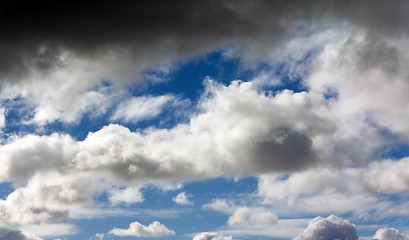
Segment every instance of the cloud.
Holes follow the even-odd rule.
[[[50,223],[52,224],[29,225],[25,225],[20,228],[25,232],[33,234],[37,236],[50,238],[51,237],[57,237],[76,234],[80,231],[79,230],[75,225],[63,223],[61,224]]]
[[[95,235],[95,239],[101,239],[99,240],[104,239],[105,235],[106,234],[100,233],[96,233]]]
[[[105,112],[111,105],[117,90],[130,83],[142,83],[143,73],[147,68],[160,69],[172,62],[177,63],[181,60],[234,45],[236,54],[256,62],[275,62],[282,57],[283,48],[295,48],[288,43],[296,39],[308,38],[312,33],[329,28],[342,31],[365,34],[368,44],[355,53],[366,62],[360,66],[380,64],[390,71],[394,71],[399,50],[389,43],[387,37],[396,39],[409,33],[402,23],[408,19],[403,10],[409,4],[404,1],[389,5],[380,0],[370,4],[363,2],[323,2],[311,4],[307,2],[275,2],[258,0],[251,3],[244,1],[212,1],[208,2],[184,1],[176,6],[170,3],[145,1],[140,3],[92,4],[81,4],[65,3],[63,7],[55,5],[45,7],[40,4],[22,4],[8,1],[2,5],[3,13],[1,17],[3,33],[1,39],[0,55],[5,56],[0,64],[0,81],[1,95],[3,99],[12,96],[21,96],[34,110],[32,119],[34,123],[45,124],[55,121],[75,123],[87,112]],[[112,83],[114,91],[112,95],[101,89],[97,91],[90,90],[107,79]],[[309,52],[296,48],[295,52]],[[165,15],[160,9],[167,9]]]
[[[204,232],[197,235],[192,239],[195,240],[233,240],[232,236],[226,236],[218,235],[217,233],[209,232]]]
[[[123,189],[119,189],[115,188],[109,190],[108,193],[109,197],[108,198],[110,203],[114,205],[117,205],[121,203],[130,204],[137,203],[145,201],[144,200],[142,193],[141,193],[139,188],[134,186],[135,187],[127,187]]]
[[[41,238],[37,237],[36,236],[24,233],[22,231],[13,229],[6,227],[2,226],[1,228],[0,226],[0,239],[5,240],[41,240]]]
[[[177,5],[161,2],[152,3],[145,1],[140,3],[102,4],[81,4],[65,3],[64,7],[36,4],[21,4],[9,1],[1,5],[4,13],[0,16],[3,32],[1,41],[0,54],[4,57],[0,65],[0,80],[1,98],[7,98],[11,96],[21,96],[34,110],[33,123],[45,124],[55,121],[76,123],[84,113],[104,111],[112,104],[113,96],[104,91],[91,91],[104,80],[109,80],[117,90],[128,84],[141,83],[144,70],[148,68],[159,69],[164,65],[219,49],[226,45],[237,44],[238,49],[258,53],[264,52],[267,44],[280,42],[289,31],[284,25],[296,25],[292,18],[288,18],[284,12],[291,12],[302,18],[304,14],[297,14],[303,7],[293,4],[280,4],[261,1],[249,4],[244,1],[234,3],[213,1],[204,3],[195,1],[184,1]],[[159,9],[167,9],[166,15]],[[267,11],[264,4],[270,5]],[[72,14],[76,16],[74,21]]]
[[[147,226],[145,226],[139,223],[140,222],[135,222],[131,223],[129,228],[127,229],[122,229],[116,228],[112,229],[109,233],[110,234],[122,237],[126,236],[145,237],[150,237],[171,236],[176,234],[173,230],[169,230],[166,226],[157,221],[153,222]]]
[[[349,127],[345,125],[345,134],[350,134],[356,127],[370,126],[375,126],[386,129],[391,132],[406,138],[409,130],[405,122],[408,117],[409,112],[398,107],[402,102],[408,102],[408,96],[404,93],[409,87],[407,79],[408,71],[404,66],[409,60],[408,44],[404,38],[392,38],[385,36],[376,40],[368,37],[363,33],[358,34],[349,34],[340,40],[327,45],[316,61],[312,72],[306,81],[311,91],[321,93],[332,91],[336,93],[337,97],[333,104],[333,115],[343,119],[344,124],[351,123]],[[353,125],[352,121],[359,121]],[[370,53],[377,56],[368,56]],[[381,97],[374,99],[375,95]]]
[[[312,93],[304,92],[297,93],[287,90],[275,93],[259,93],[250,82],[235,81],[226,86],[207,80],[205,93],[200,102],[200,111],[191,117],[190,122],[170,129],[159,129],[151,128],[141,132],[132,132],[124,126],[113,124],[104,127],[100,130],[89,134],[83,141],[77,141],[68,135],[55,133],[49,136],[26,135],[13,137],[4,145],[0,146],[1,160],[3,167],[0,172],[0,179],[22,185],[27,184],[8,197],[4,203],[6,213],[24,202],[15,200],[19,194],[27,202],[29,196],[37,201],[19,209],[26,209],[31,214],[49,212],[35,217],[23,218],[32,221],[64,220],[70,209],[87,204],[92,203],[93,195],[105,187],[99,183],[121,186],[152,183],[162,184],[226,176],[254,175],[272,172],[291,172],[310,168],[319,164],[336,166],[344,164],[343,155],[337,156],[338,152],[328,152],[329,144],[334,144],[332,150],[337,146],[337,142],[331,143],[325,142],[336,132],[333,123],[327,115],[327,104],[324,97]],[[113,193],[113,200],[130,189]],[[58,180],[49,182],[52,175]],[[19,219],[18,214],[9,219]],[[17,211],[21,214],[27,214],[23,211]],[[60,208],[47,206],[64,206]],[[28,209],[41,209],[35,211]]]
[[[233,214],[237,207],[235,205],[232,201],[224,199],[213,199],[211,202],[203,205],[202,208],[208,210],[213,210],[221,212],[228,214]]]
[[[63,223],[69,216],[69,212],[74,209],[88,205],[93,202],[93,196],[100,187],[97,182],[97,178],[93,178],[86,174],[72,174],[63,175],[54,171],[37,175],[31,179],[26,186],[22,186],[17,188],[7,196],[5,200],[0,200],[0,222],[10,223],[22,225],[48,223]]]
[[[149,96],[133,97],[128,100],[121,102],[117,107],[110,120],[121,120],[125,122],[131,122],[135,123],[139,121],[153,118],[157,116],[161,113],[163,108],[170,102],[175,101],[175,97],[171,95],[164,95],[160,96]]]
[[[393,228],[382,228],[377,230],[373,238],[375,240],[408,240],[409,238],[403,234],[398,231],[397,229]]]
[[[265,209],[261,208],[257,208],[239,207],[234,213],[233,215],[228,218],[228,224],[231,226],[249,228],[263,228],[268,227],[271,225],[277,224],[278,220],[277,215]]]
[[[314,219],[309,223],[307,228],[293,240],[304,240],[325,239],[351,240],[357,240],[358,237],[355,225],[352,224],[345,220],[333,215],[326,218],[318,217]]]
[[[264,203],[268,203],[274,206],[280,203],[285,206],[290,207],[295,211],[320,214],[325,213],[340,213],[353,212],[361,217],[366,216],[371,213],[377,218],[382,218],[388,216],[399,215],[388,199],[380,197],[380,194],[404,194],[409,192],[406,182],[406,167],[408,164],[408,158],[403,159],[374,161],[365,166],[334,169],[335,168],[313,168],[302,172],[292,173],[288,175],[276,174],[272,174],[260,176],[258,185],[259,193],[264,199]],[[281,211],[283,208],[278,207],[273,211]],[[280,214],[289,214],[284,211]]]
[[[180,193],[175,197],[173,199],[174,202],[180,205],[193,205],[193,204],[190,199],[188,198],[192,196],[190,195],[185,193],[187,192],[182,192]]]

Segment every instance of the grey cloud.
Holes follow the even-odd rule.
[[[265,50],[277,45],[284,39],[296,33],[294,29],[307,31],[317,26],[335,25],[343,21],[373,31],[407,33],[408,29],[404,23],[407,18],[406,10],[409,4],[405,1],[390,3],[383,1],[373,1],[369,4],[365,1],[317,1],[313,3],[302,1],[258,1],[178,1],[177,3],[164,1],[130,1],[110,3],[75,3],[64,1],[59,4],[21,3],[6,1],[1,4],[0,20],[3,33],[0,39],[0,52],[3,57],[0,63],[0,75],[3,80],[7,78],[18,79],[30,73],[30,67],[46,73],[61,65],[59,58],[62,50],[67,50],[87,59],[94,59],[110,50],[122,52],[121,48],[132,55],[131,59],[137,65],[153,66],[164,59],[176,59],[215,49],[225,44],[237,44],[239,51],[262,56]]]
[[[38,172],[43,172],[52,169],[62,169],[67,163],[65,160],[68,153],[64,148],[74,141],[68,136],[62,136],[55,134],[48,137],[42,137],[34,135],[28,135],[23,139],[18,140],[11,144],[2,147],[2,151],[3,155],[0,157],[0,161],[2,162],[4,167],[1,171],[0,179],[9,178],[13,179],[13,183],[17,185],[25,183],[29,179]]]
[[[6,227],[0,227],[0,239],[5,240],[41,240],[41,239],[35,236],[31,236],[23,233],[23,232],[19,230],[13,229]]]
[[[392,4],[381,1],[372,1],[370,5],[364,1],[314,1],[313,3],[304,1],[266,1],[262,0],[250,1],[189,1],[185,0],[174,3],[163,1],[132,1],[109,3],[85,3],[77,4],[65,1],[57,5],[53,4],[45,6],[38,3],[17,3],[13,1],[2,2],[0,6],[0,26],[3,30],[0,41],[0,89],[5,89],[1,98],[9,97],[10,86],[24,94],[24,99],[34,107],[33,122],[43,124],[58,120],[65,122],[76,122],[84,112],[111,107],[113,96],[106,96],[103,92],[90,94],[89,89],[98,85],[102,79],[109,79],[116,87],[131,83],[140,83],[143,70],[150,67],[155,68],[172,61],[174,62],[228,46],[234,46],[235,52],[249,63],[268,60],[271,64],[278,59],[270,59],[282,55],[271,54],[294,37],[309,35],[315,31],[331,27],[337,30],[346,21],[350,26],[347,32],[364,32],[367,44],[361,48],[351,47],[361,58],[361,65],[367,68],[384,68],[390,72],[396,71],[396,62],[402,61],[396,47],[390,44],[388,40],[407,35],[407,30],[402,23],[407,22],[407,15],[402,9],[408,8],[409,3],[405,1],[397,1]],[[394,33],[385,34],[388,30]]]
[[[312,141],[308,135],[285,128],[279,128],[272,131],[269,135],[272,138],[267,138],[255,144],[254,151],[254,161],[256,165],[258,165],[260,171],[269,171],[273,169],[277,171],[292,171],[303,168],[310,167],[315,163],[316,163],[318,158],[312,148]]]
[[[358,237],[355,225],[352,224],[345,220],[333,215],[326,218],[317,217],[312,220],[311,221],[306,229],[300,234],[293,240],[314,240],[321,239],[354,240],[358,240]]]
[[[86,58],[94,58],[106,50],[119,50],[123,47],[132,54],[135,63],[148,65],[167,58],[176,58],[214,49],[230,41],[237,39],[243,48],[250,43],[261,46],[281,38],[288,30],[283,22],[294,21],[286,15],[292,15],[297,19],[310,13],[306,11],[299,11],[306,5],[301,2],[297,3],[284,4],[280,2],[260,1],[249,3],[245,1],[181,1],[174,3],[163,1],[132,1],[109,3],[83,3],[75,4],[67,1],[60,4],[18,3],[11,1],[6,1],[1,4],[2,11],[0,17],[3,33],[0,39],[0,51],[3,57],[0,63],[0,72],[3,79],[11,75],[15,79],[30,73],[30,68],[34,68],[44,73],[58,67],[60,50],[64,49]],[[276,21],[282,19],[286,21]]]

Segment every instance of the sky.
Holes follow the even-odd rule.
[[[0,1],[0,151],[0,240],[118,240],[122,239],[197,240],[335,240],[409,240],[409,26],[409,1],[301,1],[189,0],[167,1],[151,0],[74,3],[70,1],[36,2]]]

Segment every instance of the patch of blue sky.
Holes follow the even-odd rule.
[[[1,183],[0,184],[0,199],[3,199],[4,200],[8,195],[14,191],[14,189],[11,182],[3,182]]]
[[[195,58],[185,60],[173,65],[170,76],[167,76],[167,80],[160,84],[152,84],[146,89],[148,94],[159,95],[170,93],[189,99],[195,103],[203,93],[203,80],[207,77],[211,77],[214,81],[228,85],[232,80],[250,80],[254,73],[249,69],[245,69],[241,67],[241,59],[232,57],[226,58],[223,50],[209,53],[204,56],[200,56]],[[162,71],[153,69],[148,69],[145,75],[149,78],[153,75],[163,75]],[[136,85],[132,92],[137,93],[140,91],[139,86]]]

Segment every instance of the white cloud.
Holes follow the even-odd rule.
[[[231,226],[249,228],[264,228],[269,227],[272,225],[277,224],[278,220],[277,215],[265,209],[261,208],[257,208],[239,207],[234,213],[233,215],[228,218],[228,224]]]
[[[282,208],[278,207],[273,210],[280,214],[289,214],[284,210],[289,208],[294,211],[319,214],[326,213],[342,213],[351,212],[361,216],[366,215],[372,212],[377,218],[382,217],[405,214],[401,211],[395,211],[390,202],[379,197],[379,194],[397,194],[408,193],[409,189],[406,183],[407,175],[408,158],[404,158],[399,160],[390,160],[374,161],[367,166],[335,169],[333,168],[313,168],[302,172],[290,174],[284,177],[280,174],[272,174],[259,177],[259,194],[264,198],[264,202],[276,206],[280,203],[287,207]]]
[[[397,229],[393,228],[382,228],[377,230],[373,238],[375,240],[408,240],[409,238],[409,237],[406,236],[398,231]]]
[[[105,235],[106,234],[100,233],[96,233],[95,236],[95,238],[100,240],[104,239]]]
[[[208,80],[206,84],[206,92],[200,102],[200,111],[191,117],[190,122],[170,129],[149,129],[142,132],[132,132],[126,127],[112,124],[90,134],[82,141],[76,141],[67,135],[57,134],[42,136],[29,135],[11,137],[5,145],[0,146],[1,162],[3,167],[0,171],[0,180],[11,181],[19,185],[33,186],[38,172],[46,176],[49,172],[58,173],[68,187],[60,191],[58,186],[48,186],[51,190],[41,190],[50,194],[46,199],[54,206],[64,201],[77,206],[92,203],[92,195],[98,191],[94,184],[102,179],[108,185],[126,186],[127,184],[170,183],[225,176],[255,175],[273,172],[291,172],[323,165],[323,168],[336,169],[345,165],[362,164],[378,147],[383,145],[383,139],[376,127],[369,124],[357,113],[346,114],[338,109],[338,102],[324,97],[317,86],[314,91],[297,93],[287,90],[275,93],[258,92],[250,82],[234,81],[228,87]],[[404,185],[406,159],[396,163],[385,161],[377,164],[369,165],[375,170],[366,170],[367,185],[353,184],[358,178],[360,170],[351,169],[336,176],[325,177],[331,181],[326,182],[316,178],[317,186],[337,181],[345,175],[350,178],[344,188],[350,186],[352,193],[359,186],[387,193],[407,191]],[[367,198],[363,194],[338,198],[343,193],[341,187],[334,192],[330,191],[332,186],[327,184],[326,200],[335,203],[335,198],[353,201],[341,205],[340,211],[350,211],[354,207],[373,203],[374,198]],[[44,205],[37,201],[42,216],[31,221],[49,221],[55,217],[60,220],[67,214],[68,209],[51,214],[44,209]],[[301,188],[312,194],[318,189],[308,186],[306,188],[292,187],[278,198],[296,198]],[[260,183],[260,193],[270,198],[277,198],[277,194],[285,188],[276,187],[276,193],[264,191]],[[376,171],[377,168],[389,171],[394,178],[385,177],[383,183],[376,182],[383,179]],[[78,174],[87,180],[91,185],[75,184],[73,179]],[[5,201],[12,203],[18,194],[24,195],[28,188],[22,188]],[[304,203],[312,209],[317,206],[317,199],[311,198]],[[8,212],[13,206],[17,208],[24,201],[15,201],[16,204],[3,204]],[[43,194],[29,194],[34,199],[44,199]],[[314,172],[304,171],[311,179]],[[11,219],[19,220],[18,214]],[[27,211],[34,215],[38,211]],[[273,180],[271,184],[280,185]]]
[[[163,95],[161,96],[149,96],[133,97],[125,101],[122,101],[117,107],[111,118],[114,122],[116,120],[121,120],[124,122],[129,122],[136,123],[142,120],[150,119],[155,117],[159,115],[164,107],[171,102],[177,99],[172,95]]]
[[[73,235],[79,232],[76,226],[71,224],[57,224],[53,223],[51,224],[29,225],[25,225],[20,228],[25,232],[33,234],[37,236],[50,238],[51,237],[63,236],[68,235]]]
[[[109,197],[108,198],[110,203],[114,205],[117,205],[121,203],[131,204],[140,202],[144,201],[144,199],[142,193],[141,193],[139,188],[135,186],[131,187],[127,187],[123,189],[111,188],[108,192]]]
[[[192,196],[188,194],[185,193],[187,192],[182,192],[180,193],[175,197],[173,199],[174,202],[180,205],[193,205],[193,204],[190,199],[188,198]]]
[[[384,36],[374,39],[372,35],[361,32],[348,35],[338,41],[328,44],[316,62],[312,73],[306,81],[312,92],[325,93],[329,91],[335,92],[337,97],[332,106],[332,115],[344,120],[340,123],[349,125],[338,125],[348,134],[356,130],[360,123],[369,122],[374,125],[383,127],[396,134],[408,136],[409,129],[406,123],[409,116],[409,112],[406,107],[401,107],[403,103],[407,103],[409,99],[407,93],[409,86],[407,79],[408,70],[405,66],[409,59],[408,43],[405,38],[396,38]]]
[[[122,237],[126,236],[145,237],[151,237],[170,236],[175,235],[174,231],[169,229],[164,225],[157,221],[153,222],[147,226],[140,224],[139,222],[135,222],[131,223],[129,228],[127,229],[123,229],[115,228],[113,229],[109,232],[110,234]]]
[[[179,125],[171,129],[150,129],[143,132],[131,132],[127,127],[111,124],[94,133],[90,133],[84,141],[76,141],[67,135],[57,134],[42,136],[29,135],[10,138],[7,144],[0,146],[1,162],[3,167],[0,171],[0,179],[26,185],[30,188],[21,188],[18,194],[23,195],[28,191],[36,204],[35,208],[43,210],[49,206],[60,206],[63,201],[68,206],[80,206],[92,202],[92,195],[98,191],[96,183],[102,180],[109,185],[123,186],[129,184],[170,183],[230,175],[234,176],[254,174],[276,171],[294,171],[310,167],[319,163],[334,164],[333,158],[323,158],[329,148],[327,143],[321,144],[330,135],[334,133],[334,126],[325,115],[327,106],[324,97],[306,92],[296,93],[285,91],[274,94],[260,93],[254,89],[251,83],[237,81],[228,86],[219,85],[209,80],[205,83],[207,91],[201,100],[200,107],[202,111],[191,118],[189,123]],[[63,211],[55,210],[59,215],[39,214],[39,218],[35,217],[31,221],[48,221],[54,217],[64,219],[67,209]],[[56,174],[61,183],[54,181],[45,185],[52,190],[40,187],[40,182],[49,180],[48,173]],[[7,211],[11,211],[11,206],[17,207],[23,201],[15,201],[15,204],[8,205]],[[74,183],[79,176],[89,184]],[[125,190],[112,195],[118,196],[131,190]],[[10,195],[6,202],[12,202],[13,197],[16,193]],[[48,201],[48,206],[42,203],[44,198]],[[64,190],[54,182],[65,186]],[[27,211],[35,215],[36,211]],[[139,200],[138,196],[131,201]],[[42,173],[40,178],[36,173]],[[47,197],[41,194],[47,192]],[[18,218],[18,214],[12,217]]]
[[[213,232],[205,232],[198,234],[192,239],[195,240],[233,240],[232,236],[223,236]]]
[[[69,211],[88,205],[93,203],[93,196],[100,187],[95,178],[88,174],[83,174],[79,173],[63,175],[55,171],[35,175],[26,186],[19,187],[7,196],[5,200],[0,200],[0,222],[26,225],[30,224],[53,223],[60,223],[66,220],[69,215]]]
[[[229,200],[225,199],[213,199],[211,202],[203,205],[202,208],[208,210],[213,210],[227,214],[233,214],[234,212],[237,208],[233,202]]]
[[[355,225],[352,224],[345,220],[333,215],[326,218],[317,217],[310,222],[305,230],[300,234],[293,239],[296,240],[307,240],[326,239],[349,240],[358,240],[358,237]]]
[[[265,225],[261,225],[254,227],[250,225],[244,226],[239,227],[231,226],[222,227],[218,232],[222,234],[241,236],[262,236],[276,238],[284,238],[286,239],[293,238],[299,233],[303,231],[308,223],[312,219],[298,218],[293,218],[289,219],[278,219],[277,224],[271,224],[267,226]]]

